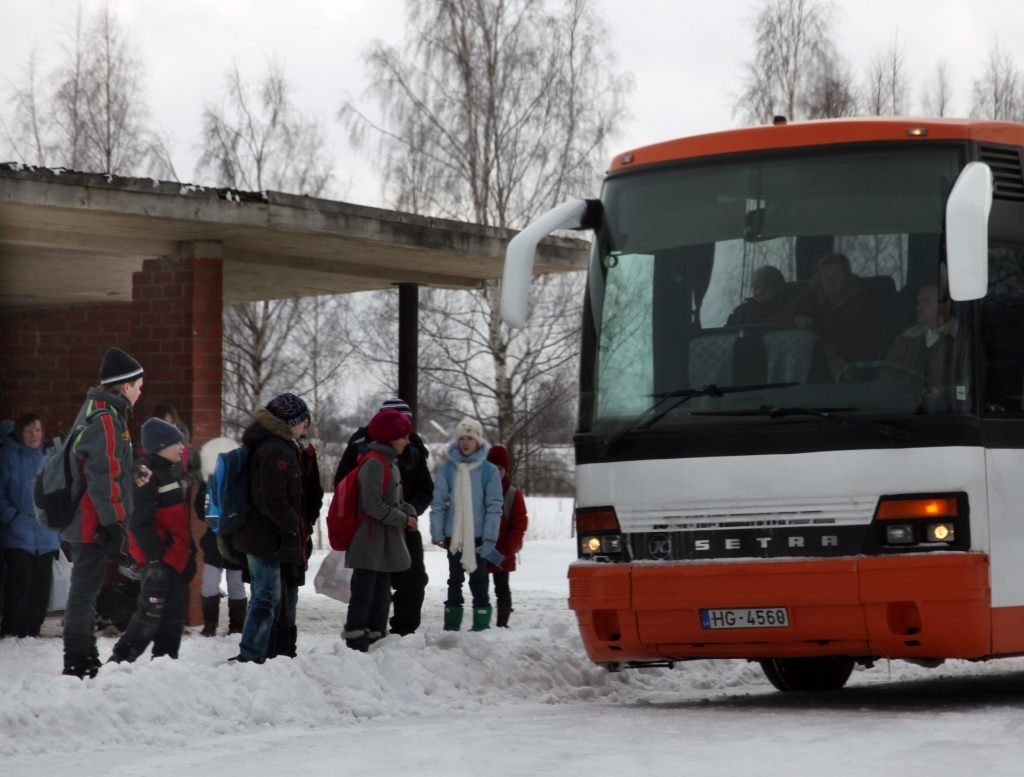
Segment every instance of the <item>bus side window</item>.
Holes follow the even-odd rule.
[[[994,418],[1024,418],[1024,247],[996,247],[989,250],[989,291],[981,304],[982,378],[983,416]]]

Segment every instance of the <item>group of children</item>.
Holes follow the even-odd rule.
[[[463,586],[468,574],[473,608],[472,631],[489,629],[492,613],[489,597],[489,574],[494,574],[499,627],[507,627],[512,610],[508,574],[515,569],[515,555],[521,546],[528,522],[523,494],[509,483],[509,452],[502,446],[488,446],[480,422],[466,417],[456,426],[455,439],[448,447],[447,458],[438,471],[430,507],[430,533],[432,543],[446,550],[449,564],[448,592],[444,613],[444,630],[459,631],[463,619],[464,601]],[[391,586],[389,575],[409,569],[411,561],[402,532],[419,530],[415,507],[405,502],[397,459],[408,446],[412,423],[408,415],[386,407],[376,414],[367,428],[371,441],[368,452],[360,458],[358,476],[358,512],[365,517],[356,532],[346,554],[345,565],[353,570],[348,614],[342,635],[348,647],[362,652],[385,634]]]

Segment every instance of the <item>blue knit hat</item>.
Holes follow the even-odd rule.
[[[307,405],[300,397],[290,393],[282,393],[271,400],[265,408],[276,417],[290,426],[296,426],[310,418]]]
[[[184,442],[184,435],[176,426],[158,418],[151,418],[143,424],[141,431],[142,446],[148,455],[152,455],[179,442]]]

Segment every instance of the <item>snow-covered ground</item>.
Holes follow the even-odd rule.
[[[305,777],[352,774],[383,775],[671,775],[913,775],[1022,774],[1024,758],[1024,658],[981,664],[951,662],[934,671],[896,662],[856,673],[844,691],[819,695],[783,695],[771,689],[756,664],[734,661],[703,661],[656,669],[610,674],[587,661],[567,605],[566,567],[575,555],[572,539],[529,541],[521,553],[521,568],[512,578],[515,607],[510,630],[453,634],[440,631],[447,561],[440,551],[425,554],[430,578],[421,633],[405,638],[389,637],[364,656],[344,649],[338,635],[347,606],[314,593],[311,579],[323,556],[316,555],[299,603],[299,658],[276,659],[263,666],[224,664],[237,650],[238,637],[185,638],[180,661],[143,659],[134,666],[105,666],[94,681],[61,677],[61,640],[0,640],[0,775],[216,775],[222,777],[301,773]],[[108,656],[115,640],[102,638],[101,656]]]

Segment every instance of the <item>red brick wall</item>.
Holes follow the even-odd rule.
[[[145,368],[146,374],[136,419],[136,429],[157,404],[168,403],[174,406],[191,430],[193,444],[199,447],[221,432],[222,341],[222,261],[218,258],[174,256],[144,261],[142,270],[133,274],[133,300],[131,306],[132,334],[130,352]],[[202,625],[201,599],[202,557],[200,552],[197,574],[189,589],[187,624]],[[197,543],[207,527],[193,515],[192,530]]]
[[[104,353],[109,347],[131,348],[132,305],[128,303],[98,303],[40,308],[25,308],[0,311],[0,418],[14,420],[26,412],[35,412],[43,418],[48,437],[67,435],[89,387],[96,386]]]

